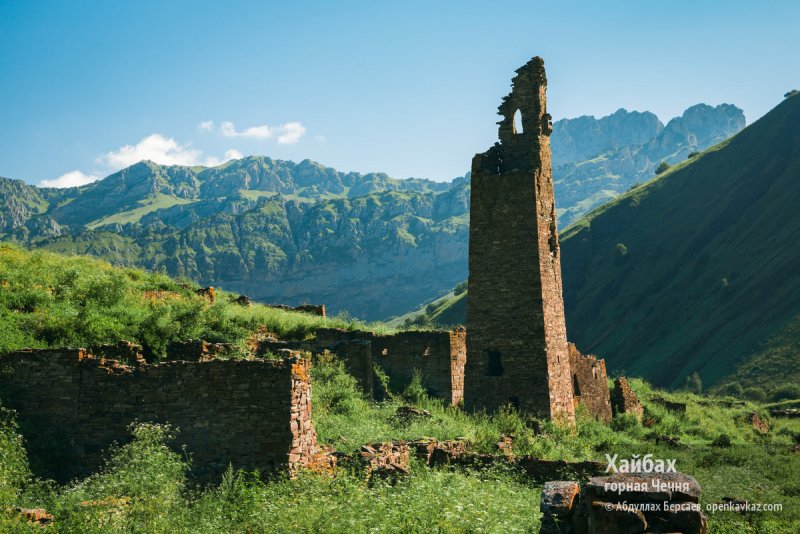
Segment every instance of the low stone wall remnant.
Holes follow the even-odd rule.
[[[325,328],[317,330],[316,343],[318,350],[326,349],[337,354],[365,391],[372,393],[376,384],[373,369],[375,364],[389,377],[391,386],[399,391],[411,381],[415,373],[419,373],[432,396],[445,399],[451,406],[462,402],[464,389],[464,367],[466,360],[466,332],[462,329],[451,331],[409,331],[388,335],[369,332]]]
[[[311,421],[311,387],[308,374],[310,361],[294,358],[281,361],[251,360],[176,361],[154,365],[128,366],[113,360],[98,358],[83,349],[20,350],[0,358],[0,397],[4,405],[17,410],[21,430],[26,439],[33,466],[43,475],[64,481],[96,471],[102,464],[103,454],[113,442],[124,443],[130,440],[129,426],[133,421],[168,423],[179,430],[173,447],[180,451],[184,445],[192,460],[193,476],[217,478],[231,464],[236,468],[266,472],[280,470],[294,472],[312,461],[317,452],[316,434]]]

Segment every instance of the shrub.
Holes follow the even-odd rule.
[[[455,295],[459,295],[467,291],[468,287],[468,281],[464,281],[456,285],[454,289],[454,293]]]
[[[611,421],[611,428],[616,431],[621,432],[629,430],[639,426],[639,422],[636,416],[629,414],[616,414]]]
[[[736,382],[732,382],[724,387],[722,390],[722,394],[737,397],[743,397],[743,388],[740,383]]]
[[[424,378],[421,372],[416,369],[414,369],[411,381],[409,383],[404,389],[402,395],[408,402],[417,404],[427,399],[428,395],[428,391],[424,384]]]
[[[693,151],[688,154],[687,159],[690,159],[696,157],[700,153],[696,151]]]
[[[656,175],[661,174],[666,171],[671,167],[671,165],[665,161],[662,161],[657,167],[655,173],[656,171]]]
[[[726,434],[721,434],[712,441],[711,445],[715,447],[726,448],[731,446],[731,438]]]
[[[767,398],[766,394],[763,388],[757,387],[749,387],[743,390],[742,397],[746,399],[757,402],[766,402]]]
[[[14,506],[19,495],[30,476],[26,452],[23,446],[23,439],[19,433],[13,412],[0,406],[0,514],[6,508]]]
[[[770,395],[770,400],[775,402],[785,400],[796,399],[800,399],[800,385],[796,384],[785,384],[774,389]]]
[[[698,394],[702,393],[702,381],[699,373],[695,372],[686,377],[684,384],[684,389],[692,393]]]

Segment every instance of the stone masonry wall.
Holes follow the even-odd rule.
[[[200,363],[172,362],[156,365],[126,366],[112,360],[95,358],[82,349],[20,351],[0,358],[0,397],[4,405],[16,409],[34,467],[42,474],[62,480],[89,473],[101,466],[102,455],[112,442],[124,443],[129,440],[128,426],[134,420],[168,423],[180,429],[174,447],[185,446],[193,461],[193,474],[201,478],[216,478],[231,464],[237,468],[263,471],[294,470],[309,462],[317,447],[316,436],[310,417],[311,397],[307,360],[265,361],[218,360]]]
[[[610,399],[610,390],[608,386],[606,369],[604,360],[591,355],[582,355],[574,344],[569,343],[570,365],[572,374],[574,405],[583,404],[594,417],[602,421],[607,422],[611,420],[612,414]]]
[[[543,60],[537,57],[516,71],[511,92],[500,105],[499,141],[485,153],[475,155],[472,163],[467,326],[467,354],[464,397],[466,409],[493,409],[510,403],[525,411],[548,417],[575,420],[563,301],[560,262],[549,143],[552,127],[546,109],[546,79]],[[522,131],[516,131],[515,116],[520,112]]]
[[[388,335],[383,335],[358,331],[347,331],[336,329],[319,329],[317,333],[317,346],[337,353],[345,360],[348,367],[363,386],[373,380],[372,375],[365,364],[363,356],[363,344],[369,341],[372,361],[378,365],[389,377],[393,388],[400,389],[411,381],[415,371],[421,373],[425,384],[433,396],[439,397],[454,405],[462,401],[464,384],[464,368],[466,356],[466,333],[462,330],[433,332],[411,331]],[[352,343],[356,341],[362,342],[361,349]]]

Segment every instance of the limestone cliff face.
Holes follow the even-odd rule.
[[[664,127],[654,114],[620,110],[609,116],[598,119],[586,117],[555,122],[552,136],[553,170],[559,210],[559,227],[564,228],[592,209],[626,191],[632,186],[649,180],[654,176],[656,167],[663,161],[674,164],[685,160],[690,153],[702,151],[734,135],[745,127],[745,118],[742,110],[726,103],[713,107],[703,103],[688,108],[680,117],[673,118]]]
[[[620,147],[645,144],[654,138],[663,130],[664,126],[655,114],[648,112],[629,111],[620,109],[611,115],[597,119],[592,116],[583,116],[573,119],[563,119],[555,122],[553,126],[552,143],[553,167],[573,162],[584,161],[604,152]]]

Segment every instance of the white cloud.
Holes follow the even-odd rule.
[[[55,179],[43,180],[39,183],[43,187],[52,187],[61,188],[85,185],[98,180],[101,173],[114,172],[144,160],[149,160],[159,164],[170,165],[196,166],[201,165],[209,167],[216,166],[233,159],[240,159],[245,156],[238,150],[231,148],[225,151],[222,158],[210,155],[204,155],[202,150],[191,148],[191,143],[181,144],[173,138],[164,136],[156,133],[145,137],[135,144],[123,146],[117,150],[110,151],[97,158],[97,162],[107,168],[87,174],[79,170],[70,171]],[[205,125],[210,124],[213,128],[213,120],[200,123],[199,128],[205,129]]]
[[[326,143],[327,141],[326,137],[322,135],[314,135],[314,138],[317,142],[322,143]]]
[[[237,137],[263,139],[267,139],[273,135],[273,129],[267,125],[256,126],[247,128],[241,131],[237,131],[233,122],[226,121],[220,124],[220,131],[224,137]]]
[[[262,125],[250,127],[240,131],[236,130],[235,123],[228,121],[220,123],[220,133],[226,137],[235,137],[259,139],[266,139],[276,137],[279,144],[293,144],[298,142],[301,137],[305,134],[306,128],[299,122],[290,122],[277,126]]]
[[[115,151],[111,151],[98,158],[99,161],[116,170],[132,165],[143,160],[150,160],[156,163],[167,165],[182,165],[191,166],[200,164],[202,152],[179,143],[175,139],[157,134],[152,134],[140,140],[136,145],[126,145]]]
[[[228,149],[224,154],[223,158],[221,159],[213,156],[209,156],[204,160],[203,165],[207,167],[213,167],[234,159],[240,159],[244,157],[242,153],[235,149]]]
[[[230,149],[225,152],[224,157],[224,161],[228,161],[234,159],[241,159],[244,157],[242,153],[235,149]]]
[[[212,120],[207,120],[209,121],[204,121],[199,123],[198,125],[198,129],[202,131],[212,131],[214,126],[214,121]]]
[[[281,131],[278,136],[277,140],[279,144],[294,144],[298,142],[301,137],[305,134],[306,128],[299,122],[288,122],[279,127]]]
[[[100,178],[95,175],[88,175],[78,170],[73,170],[62,175],[57,178],[49,180],[45,179],[40,182],[41,187],[48,187],[61,188],[74,187],[88,184],[98,180]]]

